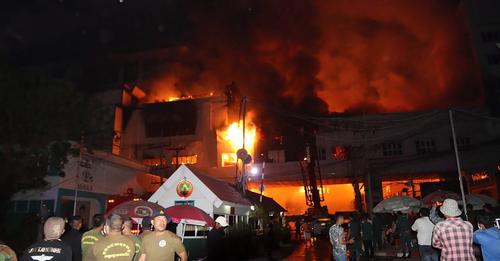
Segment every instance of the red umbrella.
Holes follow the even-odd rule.
[[[422,199],[423,203],[426,205],[431,205],[435,202],[441,202],[448,198],[456,200],[460,200],[461,199],[459,195],[456,193],[449,191],[442,190],[438,190],[429,194]]]
[[[164,213],[173,219],[171,220],[175,223],[179,223],[181,219],[186,219],[199,221],[204,222],[210,227],[214,227],[215,223],[213,219],[206,213],[202,210],[196,207],[188,205],[178,205],[167,208]]]
[[[166,210],[163,207],[155,203],[150,202],[142,200],[136,200],[132,201],[128,201],[120,204],[116,206],[107,212],[106,217],[113,213],[114,214],[118,214],[124,217],[128,217],[134,219],[134,221],[139,222],[142,218],[147,216],[151,216],[153,212],[162,210]]]

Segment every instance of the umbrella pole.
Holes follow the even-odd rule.
[[[461,193],[463,204],[464,213],[467,221],[468,221],[467,207],[464,190],[461,172],[461,167],[460,160],[458,152],[454,123],[453,118],[453,113],[451,109],[449,109],[449,118],[451,127],[453,143],[454,147],[455,156],[459,180]]]

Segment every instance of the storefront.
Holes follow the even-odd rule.
[[[69,157],[68,162],[64,167],[63,171],[64,175],[53,175],[49,174],[45,179],[49,185],[44,189],[24,191],[12,196],[10,210],[17,213],[32,213],[49,216],[53,214],[64,217],[68,217],[73,215],[75,207],[74,201],[76,197],[76,214],[82,217],[84,225],[89,225],[91,217],[97,213],[104,213],[107,198],[109,195],[122,194],[131,189],[136,193],[140,193],[144,192],[144,188],[138,183],[138,177],[142,174],[148,173],[148,168],[137,162],[122,158],[112,154],[100,151],[95,151],[91,154],[86,152],[79,163],[79,159],[75,157]]]
[[[230,184],[215,178],[206,175],[184,165],[181,165],[163,185],[150,197],[148,201],[156,203],[166,208],[176,205],[191,205],[201,209],[215,219],[219,216],[225,216],[230,225],[241,223],[248,223],[250,213],[253,207],[250,201],[245,198]]]

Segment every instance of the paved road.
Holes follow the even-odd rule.
[[[289,261],[305,261],[303,260],[312,261],[331,261],[331,247],[328,240],[323,239],[318,241],[315,245],[307,245],[303,243],[297,247],[297,249],[288,257],[283,260]],[[377,257],[371,260],[409,260],[416,261],[420,259],[415,257],[408,259],[403,259],[383,257]]]

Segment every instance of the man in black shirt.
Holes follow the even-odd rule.
[[[72,216],[69,220],[70,230],[65,233],[62,237],[61,240],[71,246],[72,251],[73,261],[81,261],[82,259],[82,251],[81,244],[82,234],[80,230],[82,226],[82,221],[81,217],[77,216]]]
[[[223,216],[219,216],[215,221],[215,227],[207,233],[207,246],[208,254],[207,259],[208,261],[217,260],[225,260],[224,245],[223,240],[225,236],[224,228],[228,226],[228,224],[226,220]]]
[[[35,260],[40,261],[44,261],[48,260],[53,261],[67,261],[72,259],[72,250],[70,246],[59,239],[63,233],[64,229],[65,223],[63,219],[59,217],[52,217],[47,219],[44,225],[44,233],[45,237],[44,240],[39,242],[32,245],[26,250],[21,258],[21,261],[30,261]]]

